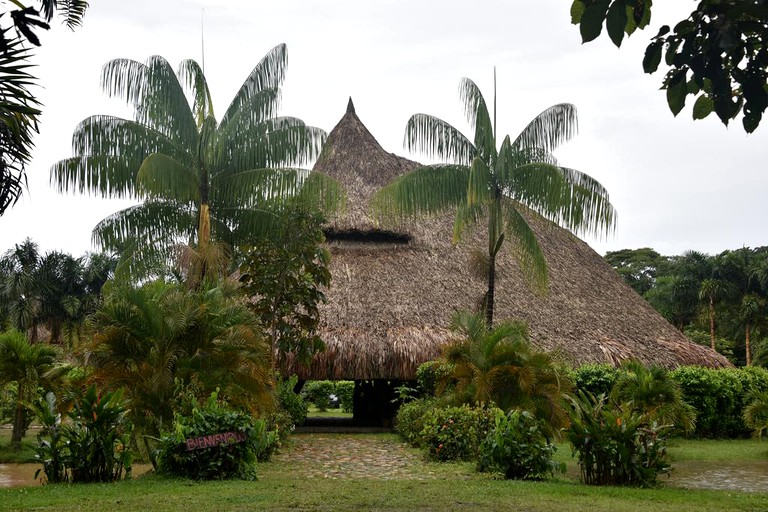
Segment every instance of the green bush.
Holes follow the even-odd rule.
[[[278,381],[277,389],[277,399],[279,407],[289,415],[291,419],[292,426],[300,426],[306,421],[308,405],[300,393],[298,394],[293,391],[298,381],[298,377],[294,375],[288,379]],[[289,426],[283,422],[283,427]]]
[[[575,369],[573,373],[575,387],[577,392],[581,391],[586,392],[596,397],[602,394],[609,396],[615,383],[618,379],[620,373],[619,369],[609,364],[587,364]]]
[[[440,360],[425,362],[418,367],[416,372],[417,388],[422,397],[434,397],[442,382],[449,378],[453,372],[452,365]]]
[[[726,438],[745,437],[749,435],[750,429],[744,422],[742,414],[744,408],[748,403],[748,396],[752,393],[768,389],[768,370],[755,367],[735,369],[715,369],[690,366],[677,368],[670,375],[681,387],[685,401],[697,410],[697,419],[694,436],[705,437]]]
[[[513,410],[506,414],[499,410],[496,415],[494,428],[480,445],[479,454],[478,471],[500,472],[508,479],[540,480],[552,475],[557,471],[564,472],[566,465],[554,463],[553,456],[557,448],[544,435],[545,424],[526,411]]]
[[[173,431],[161,439],[157,460],[159,473],[167,475],[201,480],[240,478],[245,479],[255,479],[257,455],[262,451],[269,450],[272,444],[277,441],[277,436],[274,432],[268,433],[265,420],[255,420],[247,414],[233,410],[219,400],[215,391],[204,404],[193,407],[189,417],[177,413],[174,418]],[[205,442],[201,442],[204,436],[209,436],[221,433],[221,439],[207,437]]]
[[[354,391],[355,385],[354,381],[336,381],[335,392],[339,399],[341,408],[344,413],[353,413],[353,407]]]
[[[126,477],[130,477],[132,456],[128,447],[132,427],[126,418],[126,408],[122,398],[122,390],[104,393],[100,397],[94,386],[90,386],[83,395],[74,397],[72,410],[67,414],[70,423],[62,425],[58,414],[55,409],[55,400],[51,394],[38,402],[36,407],[43,429],[38,436],[39,444],[36,457],[43,465],[42,470],[50,483],[69,481],[76,483],[111,482],[120,479],[125,471]]]
[[[435,406],[435,401],[431,398],[424,398],[411,401],[400,406],[395,419],[395,429],[399,436],[406,442],[415,447],[421,447],[421,437],[424,426],[424,419],[427,411]]]
[[[322,412],[326,411],[330,406],[330,395],[334,394],[335,388],[334,382],[325,380],[326,381],[310,381],[305,384],[302,393],[306,398],[306,400],[312,403]]]
[[[669,471],[670,465],[666,450],[666,444],[671,428],[648,422],[647,417],[622,408],[611,408],[603,395],[598,400],[589,395],[582,393],[579,400],[572,400],[571,425],[567,431],[567,437],[573,446],[574,454],[578,454],[578,461],[583,482],[590,485],[624,485],[648,487],[655,484],[659,475]]]
[[[427,452],[429,458],[440,461],[469,460],[477,460],[480,443],[484,440],[492,429],[495,421],[496,408],[480,408],[464,405],[460,407],[437,407],[428,409],[425,413],[423,419],[423,427],[420,437],[422,446]]]

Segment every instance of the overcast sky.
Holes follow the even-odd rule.
[[[203,19],[205,71],[219,117],[253,66],[277,43],[288,43],[289,63],[281,113],[330,131],[344,114],[348,97],[352,97],[359,117],[386,150],[418,160],[402,148],[405,121],[417,111],[437,115],[469,133],[457,94],[460,78],[471,77],[490,99],[494,65],[498,76],[498,133],[515,137],[531,118],[552,104],[570,102],[579,108],[580,133],[556,153],[561,164],[586,172],[606,186],[619,215],[616,233],[603,240],[586,239],[597,252],[649,246],[668,256],[692,249],[713,253],[745,246],[768,245],[766,233],[768,178],[768,119],[753,135],[745,135],[739,121],[726,128],[714,117],[693,123],[689,106],[675,119],[669,111],[660,85],[663,73],[644,75],[640,61],[648,41],[662,23],[675,23],[696,7],[695,1],[658,2],[651,27],[634,35],[618,51],[606,36],[582,46],[577,26],[570,25],[569,3],[562,0],[512,1],[368,1],[346,0],[255,2],[248,0],[132,0],[92,0],[82,27],[73,33],[58,25],[45,36],[35,58],[42,88],[34,91],[46,106],[32,164],[28,166],[29,189],[17,205],[0,218],[0,253],[29,236],[44,250],[62,250],[77,256],[92,249],[89,233],[98,221],[129,203],[58,193],[49,186],[49,167],[56,161],[71,156],[71,135],[78,122],[92,114],[132,115],[119,100],[106,98],[99,86],[100,67],[110,59],[121,57],[143,61],[151,55],[162,55],[174,66],[187,57],[201,61],[201,15]]]

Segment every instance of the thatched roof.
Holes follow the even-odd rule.
[[[470,272],[471,249],[485,247],[484,233],[479,232],[458,246],[451,245],[453,218],[450,214],[400,227],[393,232],[378,231],[368,214],[368,200],[376,190],[420,164],[385,151],[357,117],[351,102],[345,115],[331,132],[314,169],[340,180],[348,189],[347,211],[332,219],[328,227],[328,246],[332,255],[332,282],[327,304],[321,308],[321,334],[328,348],[307,369],[289,362],[286,370],[311,379],[413,379],[418,365],[439,355],[442,346],[450,337],[447,326],[454,311],[476,308],[487,284]],[[633,291],[595,251],[569,232],[533,214],[529,216],[546,257],[549,271],[549,294],[539,295],[530,290],[507,247],[497,264],[496,321],[515,318],[528,322],[532,344],[541,349],[560,351],[561,357],[574,363],[605,362],[617,365],[629,358],[670,368],[692,364],[716,367],[731,366],[725,358],[707,348],[692,343],[664,319],[645,300]]]

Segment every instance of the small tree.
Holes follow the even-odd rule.
[[[52,369],[56,360],[56,351],[48,345],[30,344],[24,335],[17,331],[11,331],[0,334],[0,384],[9,383],[16,383],[16,402],[14,408],[11,446],[16,450],[21,450],[21,441],[26,432],[28,421],[28,409],[26,404],[32,402],[38,386],[45,378],[48,371]]]
[[[241,281],[244,290],[251,298],[251,307],[267,329],[273,350],[281,354],[293,353],[301,362],[308,362],[313,354],[323,349],[324,345],[316,330],[319,320],[318,305],[326,300],[322,288],[330,286],[329,252],[319,245],[325,240],[321,227],[324,220],[321,214],[291,205],[282,212],[279,232],[273,238],[260,240],[249,248],[244,262],[241,266]]]

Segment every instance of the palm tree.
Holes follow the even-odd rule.
[[[176,391],[177,381],[196,385],[201,396],[206,396],[217,388],[232,401],[252,410],[267,409],[271,406],[272,386],[270,350],[255,316],[249,309],[234,285],[204,286],[199,290],[191,291],[183,287],[156,281],[138,288],[124,287],[114,289],[94,316],[95,334],[87,355],[93,366],[95,379],[110,388],[125,387],[132,404],[133,421],[146,433],[157,435],[170,421],[174,412],[172,400]]]
[[[637,361],[627,361],[622,366],[622,370],[611,392],[611,399],[618,404],[628,404],[635,411],[646,416],[651,421],[657,421],[663,424],[673,425],[685,432],[691,432],[695,427],[696,411],[684,401],[682,392],[678,384],[673,380],[665,369],[655,366],[647,368]]]
[[[568,140],[577,132],[577,116],[575,106],[568,104],[560,104],[550,107],[533,119],[513,142],[508,135],[497,147],[495,100],[492,118],[480,90],[474,82],[464,77],[460,86],[460,95],[468,121],[474,130],[474,138],[470,140],[445,121],[429,115],[417,114],[411,117],[406,126],[405,145],[410,150],[419,150],[450,163],[422,167],[393,181],[375,196],[373,206],[376,216],[383,221],[392,216],[409,216],[428,215],[455,208],[454,243],[459,240],[465,227],[483,220],[488,227],[487,289],[484,304],[487,323],[493,325],[496,259],[505,239],[515,244],[515,254],[525,274],[539,289],[546,290],[547,274],[545,257],[524,214],[531,210],[576,232],[605,232],[614,225],[615,213],[607,192],[596,180],[578,171],[559,166],[552,153],[559,144]]]
[[[528,341],[527,327],[521,322],[504,322],[493,328],[489,328],[482,314],[460,312],[455,315],[451,327],[460,336],[444,349],[444,359],[454,369],[447,379],[456,382],[456,391],[459,399],[482,405],[493,403],[506,411],[515,408],[529,411],[547,422],[554,430],[567,425],[567,414],[562,405],[561,398],[570,388],[570,383],[554,362],[550,354],[532,350]]]
[[[89,312],[88,305],[93,302],[93,294],[98,295],[98,291],[89,291],[84,280],[84,271],[83,260],[64,253],[55,251],[40,255],[37,244],[28,239],[6,254],[3,260],[3,274],[0,278],[0,298],[6,305],[6,314],[14,328],[29,333],[31,342],[38,342],[40,326],[46,326],[50,335],[50,342],[59,344],[64,334],[69,335],[70,342]]]
[[[744,329],[745,337],[745,348],[746,366],[751,366],[752,362],[751,353],[751,334],[756,325],[764,318],[766,310],[766,300],[755,294],[750,293],[743,296],[739,308],[739,319]]]
[[[28,412],[27,405],[32,402],[37,392],[38,385],[45,382],[47,374],[53,367],[56,360],[56,351],[50,346],[38,344],[30,344],[25,335],[17,331],[0,332],[0,384],[16,383],[16,401],[14,412],[11,446],[16,450],[20,450],[22,440],[28,424],[27,417]]]
[[[727,295],[729,291],[729,287],[727,282],[717,279],[709,278],[702,281],[699,290],[699,300],[707,300],[710,331],[711,350],[716,350],[715,343],[716,336],[715,333],[715,303]]]
[[[327,200],[323,205],[336,204],[339,191],[334,181],[294,168],[279,168],[283,166],[301,165],[317,156],[326,133],[291,117],[276,117],[287,58],[285,45],[277,45],[253,68],[220,121],[216,120],[207,83],[200,66],[193,60],[184,60],[175,74],[166,60],[156,55],[143,63],[125,59],[112,60],[103,67],[101,81],[109,96],[120,96],[135,109],[134,121],[103,115],[86,118],[76,129],[73,136],[74,157],[56,163],[51,170],[51,179],[62,191],[73,190],[109,197],[128,197],[144,201],[137,206],[126,208],[101,221],[93,231],[94,240],[110,251],[122,250],[122,266],[144,275],[159,261],[168,261],[178,244],[192,244],[201,276],[213,272],[205,262],[212,255],[230,254],[238,246],[265,232],[275,218],[268,210],[271,203],[299,192],[314,200]],[[212,250],[211,241],[222,246]]]

